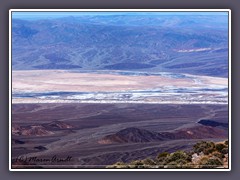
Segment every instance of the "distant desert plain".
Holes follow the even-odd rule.
[[[196,103],[227,104],[228,82],[227,78],[191,75],[187,74],[161,73],[148,73],[121,71],[88,71],[84,72],[60,70],[30,70],[26,71],[13,71],[12,79],[13,83],[12,91],[13,93],[13,103],[42,102],[42,103],[49,102],[111,102],[160,103]]]
[[[117,71],[108,71],[82,72],[59,70],[33,70],[29,71],[13,71],[12,140],[12,151],[14,167],[30,168],[34,167],[51,168],[104,168],[117,162],[127,162],[147,158],[153,158],[162,152],[174,152],[178,150],[190,150],[194,144],[202,140],[223,141],[228,138],[228,130],[227,79],[225,78],[166,73],[148,73]],[[19,157],[26,160],[19,161]]]

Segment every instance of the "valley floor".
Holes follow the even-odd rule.
[[[161,72],[159,73],[120,71],[105,71],[101,70],[97,71],[82,71],[50,70],[30,70],[26,71],[13,71],[12,82],[12,99],[13,103],[132,103],[167,104],[228,104],[228,79],[216,77],[191,75],[187,74]]]
[[[12,104],[12,164],[14,168],[102,168],[120,161],[125,162],[147,158],[154,158],[160,153],[165,151],[172,152],[179,150],[190,150],[195,143],[202,140],[221,141],[228,139],[228,105],[194,104],[190,105],[176,104],[132,104],[120,103],[116,104],[70,103],[65,104],[61,103],[39,103],[35,104]]]

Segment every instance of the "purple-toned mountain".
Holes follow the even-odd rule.
[[[103,144],[122,143],[135,143],[154,142],[167,140],[188,139],[197,139],[218,138],[227,138],[227,131],[219,128],[218,128],[199,125],[192,127],[188,128],[184,128],[182,129],[169,132],[156,132],[150,131],[143,129],[132,127],[121,130],[113,134],[109,135],[106,136],[98,141],[99,144]]]
[[[12,26],[12,64],[13,70],[30,69],[70,69],[93,70],[123,70],[160,71],[165,71],[216,76],[227,77],[228,73],[228,35],[227,16],[146,16],[137,16],[117,15],[115,16],[95,16],[69,17],[56,19],[38,20],[33,20],[29,21],[25,20],[13,19]]]
[[[74,128],[73,126],[67,123],[60,121],[52,121],[52,122],[36,125],[21,126],[16,124],[13,124],[12,129],[12,134],[16,136],[49,136],[54,134],[54,131],[70,129]]]
[[[105,136],[102,140],[99,141],[100,144],[105,144],[118,143],[139,142],[147,142],[160,141],[164,140],[164,138],[161,134],[154,132],[149,131],[144,129],[134,128],[136,127],[132,127],[128,128],[121,130],[118,132],[117,133]]]

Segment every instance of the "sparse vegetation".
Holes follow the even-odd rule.
[[[167,157],[170,153],[166,152],[162,152],[164,153],[160,153],[157,157],[157,159],[159,159]]]
[[[227,139],[224,143],[224,144],[228,146],[228,141]]]
[[[216,145],[216,149],[219,153],[220,152],[225,148],[227,147],[225,144],[221,143],[217,144]]]
[[[220,159],[215,157],[211,158],[210,159],[206,157],[203,161],[202,160],[199,167],[202,168],[215,168],[223,165],[223,163]]]
[[[211,153],[215,150],[215,144],[212,142],[210,142],[202,141],[198,143],[193,146],[193,151],[198,154],[202,152],[206,155],[210,154]]]
[[[227,149],[229,148],[223,148],[221,151],[221,153],[225,155],[226,154],[227,154],[229,150]]]
[[[182,151],[178,151],[171,153],[165,152],[159,153],[155,159],[152,159],[148,158],[141,160],[135,160],[131,162],[127,163],[122,162],[118,162],[112,165],[106,167],[109,168],[224,168],[224,167],[228,162],[228,141],[218,143],[203,141],[197,143],[193,146],[193,150],[188,152]]]

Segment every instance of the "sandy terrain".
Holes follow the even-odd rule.
[[[13,71],[12,76],[12,88],[14,92],[32,92],[55,91],[64,91],[68,92],[70,91],[77,92],[75,91],[86,92],[97,92],[101,91],[108,92],[116,91],[137,90],[148,89],[161,88],[170,86],[181,87],[205,87],[205,85],[210,83],[213,85],[227,85],[227,78],[217,78],[201,77],[200,80],[207,83],[201,83],[194,80],[195,76],[192,76],[192,79],[188,78],[176,78],[160,76],[132,76],[120,75],[108,74],[86,73],[82,73],[70,72],[62,70],[29,70],[27,71]]]
[[[162,73],[154,74],[147,74],[135,72],[135,74],[129,74],[125,72],[113,71],[109,72],[103,71],[83,72],[56,70],[46,70],[42,71],[36,70],[30,71],[13,71],[12,89],[13,95],[13,103],[119,103],[150,103],[167,104],[171,103],[182,104],[227,104],[228,100],[227,91],[228,87],[226,78],[221,78],[202,76],[197,76],[181,74]]]

